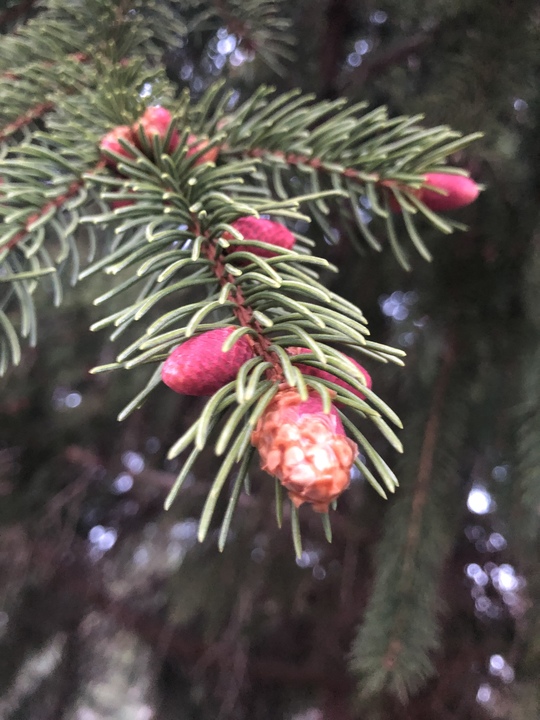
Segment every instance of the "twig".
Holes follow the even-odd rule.
[[[75,195],[85,182],[84,178],[80,177],[69,185],[67,190],[55,198],[49,201],[36,212],[29,216],[25,222],[24,228],[20,231],[8,242],[0,249],[11,249],[29,233],[31,225],[41,218],[53,208],[60,208],[64,202]],[[98,171],[105,166],[105,160],[100,160],[95,166],[94,171]]]
[[[53,103],[49,102],[43,102],[31,108],[14,121],[3,128],[0,132],[0,142],[2,142],[9,136],[13,134],[23,127],[34,121],[53,109],[54,107]]]

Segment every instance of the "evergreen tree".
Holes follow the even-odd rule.
[[[0,357],[3,387],[2,572],[5,576],[0,707],[5,718],[199,717],[204,718],[530,718],[540,712],[537,682],[538,499],[538,262],[533,82],[539,36],[534,4],[465,2],[360,6],[346,0],[288,3],[277,0],[78,0],[4,3],[0,57],[1,124]]]

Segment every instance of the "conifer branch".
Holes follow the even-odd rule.
[[[22,128],[45,115],[48,112],[54,109],[54,104],[50,102],[42,102],[31,108],[12,122],[0,129],[0,142],[4,141],[11,135],[15,133]]]
[[[412,494],[412,501],[402,560],[400,575],[396,583],[399,594],[409,595],[414,576],[413,567],[421,535],[421,527],[428,497],[430,483],[433,479],[433,468],[435,452],[439,437],[442,413],[444,408],[452,371],[456,358],[455,347],[450,344],[446,349],[439,375],[435,384],[432,402],[425,428],[418,464],[418,472]],[[401,612],[396,614],[392,630],[388,638],[388,647],[383,659],[383,667],[391,673],[404,649],[403,639],[404,623],[404,608]]]
[[[266,173],[268,187],[279,197],[286,198],[300,179],[306,189],[314,193],[331,188],[339,192],[328,202],[315,199],[308,204],[310,212],[327,237],[335,235],[329,217],[332,205],[338,210],[341,223],[354,243],[358,231],[375,251],[383,247],[370,223],[383,229],[398,260],[406,270],[410,269],[406,254],[401,246],[395,226],[402,218],[405,232],[418,252],[426,259],[431,259],[417,228],[417,217],[446,234],[464,227],[434,212],[431,205],[440,210],[441,203],[428,202],[423,190],[430,175],[441,172],[467,174],[444,164],[449,155],[481,136],[477,134],[464,137],[446,127],[425,129],[418,125],[422,117],[390,119],[384,107],[366,113],[364,103],[348,106],[342,101],[314,103],[312,97],[293,92],[272,99],[269,88],[261,89],[229,118],[219,118],[219,130],[227,136],[222,151],[225,157],[256,157]],[[217,119],[210,115],[206,118],[192,117],[209,135],[218,130]]]
[[[409,453],[399,468],[401,486],[399,495],[387,514],[383,537],[376,552],[376,576],[372,596],[352,648],[351,668],[360,675],[360,692],[364,699],[378,695],[385,690],[403,699],[420,687],[433,672],[431,653],[438,647],[439,637],[438,615],[440,611],[437,598],[440,573],[450,547],[455,515],[459,515],[460,487],[457,476],[457,460],[465,436],[466,406],[455,388],[463,393],[463,380],[458,374],[456,348],[450,346],[446,351],[435,382],[429,410],[408,418],[405,442]]]

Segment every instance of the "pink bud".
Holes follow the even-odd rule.
[[[139,130],[142,129],[145,135],[150,139],[154,134],[164,139],[166,135],[173,119],[169,110],[160,106],[150,106],[145,111],[139,120],[134,124],[133,130],[136,141]],[[178,145],[179,135],[176,129],[172,132],[169,149],[171,153]]]
[[[361,399],[365,399],[365,395],[350,385],[345,381],[331,374],[330,372],[302,364],[297,364],[296,367],[305,375],[316,377],[332,382],[349,391]],[[372,381],[368,372],[356,361],[348,356],[343,356],[356,367],[361,373],[364,379],[365,385],[369,390],[372,386]],[[286,350],[288,354],[293,356],[305,353],[310,353],[311,349],[299,347],[290,347]]]
[[[288,250],[292,249],[295,242],[294,236],[288,228],[281,224],[270,220],[248,216],[237,219],[230,225],[243,235],[245,240],[251,239],[274,245]],[[230,251],[245,251],[250,252],[261,257],[275,257],[276,253],[269,250],[254,246],[235,245],[233,244]],[[234,242],[233,236],[229,233],[225,233],[223,237]]]
[[[187,157],[191,157],[208,146],[209,142],[205,139],[199,139],[196,135],[189,133],[187,140],[188,149],[186,153]],[[212,147],[197,159],[195,163],[197,165],[208,163],[214,163],[219,155],[219,149],[216,147]]]
[[[165,362],[162,369],[162,381],[176,392],[187,395],[200,396],[212,395],[223,386],[234,379],[242,365],[248,360],[254,357],[254,352],[250,343],[246,336],[242,336],[228,352],[222,352],[222,346],[227,339],[238,327],[230,326],[209,331],[188,340],[173,350]]]
[[[121,146],[118,140],[120,138],[133,145],[134,141],[132,130],[129,126],[117,126],[103,137],[100,142],[99,145],[100,150],[110,151],[127,158],[131,159],[135,156]],[[107,163],[116,169],[117,162],[109,157],[104,156]]]
[[[425,182],[442,190],[446,193],[441,194],[426,188],[420,189],[419,199],[427,205],[430,209],[441,212],[458,208],[468,205],[475,201],[479,194],[479,186],[470,178],[458,175],[443,173],[430,173],[425,176]]]
[[[472,203],[479,195],[479,186],[471,179],[467,177],[445,173],[429,173],[424,176],[424,181],[428,184],[441,189],[445,194],[423,187],[418,189],[407,188],[409,193],[413,194],[429,208],[437,212],[443,212],[459,208]],[[393,212],[399,213],[403,210],[393,194],[389,193],[388,197],[390,208]],[[403,190],[405,187],[396,182],[396,187]]]

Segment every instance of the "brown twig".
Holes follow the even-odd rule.
[[[8,137],[27,125],[54,109],[54,103],[44,101],[31,108],[0,130],[0,142],[2,142]],[[68,59],[83,63],[89,61],[89,56],[83,53],[75,53],[68,55]],[[10,71],[5,71],[0,77],[0,79],[15,81],[21,78],[21,74]],[[48,61],[43,63],[43,67],[53,67],[56,63]]]
[[[0,132],[0,142],[3,142],[6,138],[45,114],[54,108],[53,102],[42,102],[31,108],[12,122],[3,128]]]
[[[67,190],[55,198],[49,201],[36,212],[29,216],[25,222],[24,228],[20,231],[7,243],[1,249],[11,249],[27,235],[31,228],[32,224],[41,218],[53,208],[60,208],[64,202],[75,195],[85,182],[84,178],[80,177],[69,185]],[[95,171],[102,169],[105,165],[105,160],[100,160],[95,167]]]
[[[254,352],[272,365],[267,374],[270,380],[283,380],[283,371],[277,355],[270,349],[271,341],[263,334],[261,326],[253,316],[253,309],[246,305],[242,290],[235,281],[236,279],[226,270],[227,252],[224,248],[218,248],[213,240],[208,239],[202,246],[202,252],[213,264],[213,270],[221,286],[230,283],[233,287],[228,297],[234,304],[234,314],[241,326],[252,328],[256,333],[256,337],[247,336],[247,340],[250,344]],[[200,229],[195,221],[195,232],[200,235]]]

